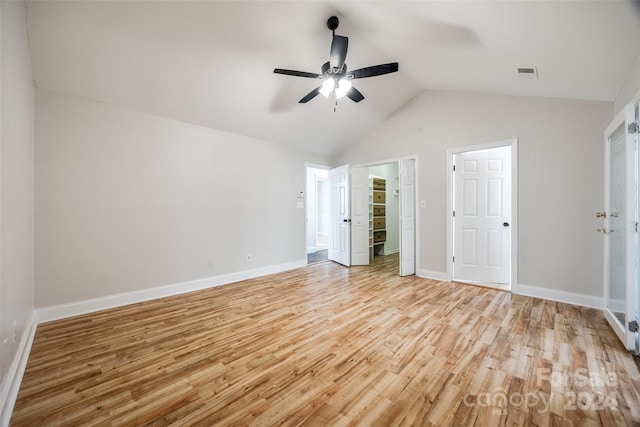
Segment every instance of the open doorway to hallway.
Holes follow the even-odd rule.
[[[417,192],[417,157],[408,157],[353,166],[347,165],[331,169],[315,165],[306,165],[306,248],[307,262],[312,263],[328,259],[347,266],[358,265],[369,265],[377,258],[395,255],[400,276],[415,275],[418,249],[416,242],[417,224],[415,203]]]
[[[309,264],[317,262],[326,261],[328,257],[329,219],[329,193],[328,168],[320,166],[306,166],[306,243],[307,263]]]

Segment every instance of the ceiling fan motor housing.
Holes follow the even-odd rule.
[[[339,20],[336,16],[332,16],[328,19],[327,23],[327,27],[331,30],[334,31],[338,28],[339,24]]]

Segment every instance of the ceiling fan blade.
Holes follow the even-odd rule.
[[[313,90],[302,98],[299,102],[300,103],[306,103],[315,97],[320,93],[321,86],[319,86]]]
[[[274,68],[274,73],[288,75],[302,77],[313,78],[317,78],[321,77],[321,75],[314,73],[300,71],[284,69],[276,68],[275,70]]]
[[[351,86],[351,88],[346,92],[346,96],[356,103],[361,101],[365,98],[364,97],[361,92],[356,89],[355,87]]]
[[[348,45],[348,38],[343,36],[336,35],[334,34],[331,46],[330,55],[330,64],[332,68],[342,69],[345,62],[347,53]]]
[[[392,73],[398,71],[398,62],[383,64],[359,69],[348,72],[348,75],[352,75],[354,79],[364,78],[382,75]]]

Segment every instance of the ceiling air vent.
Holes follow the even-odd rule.
[[[517,68],[518,74],[520,78],[534,79],[538,79],[538,75],[537,68],[533,67],[534,68],[519,68],[521,67]]]

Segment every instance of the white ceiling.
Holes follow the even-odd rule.
[[[640,8],[630,2],[614,1],[326,1],[226,1],[130,1],[28,2],[28,24],[36,86],[63,92],[187,122],[282,143],[324,154],[335,155],[424,89],[443,89],[520,95],[613,101],[640,51]],[[317,72],[328,59],[331,36],[325,21],[334,13],[342,20],[336,33],[350,37],[347,59],[349,70],[398,60],[400,72],[353,82],[367,99],[358,104],[343,98],[334,114],[332,101],[319,96],[305,105],[296,102],[318,84],[315,80],[272,74],[275,67]],[[516,67],[538,67],[539,80],[520,79]]]

